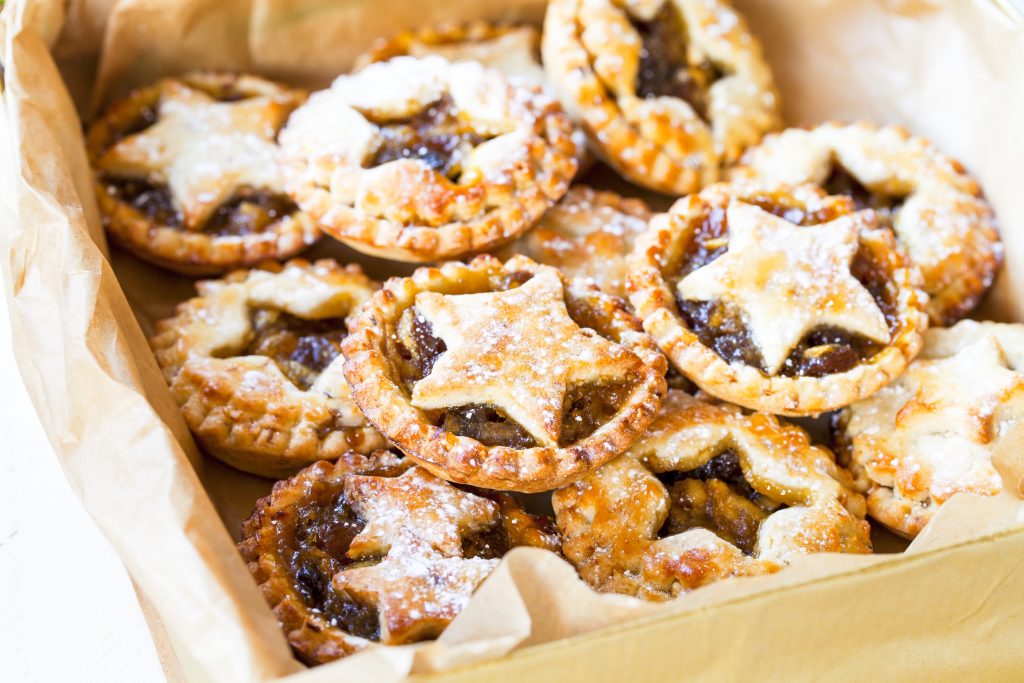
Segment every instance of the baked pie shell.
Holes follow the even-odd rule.
[[[386,351],[385,338],[388,326],[396,322],[403,311],[413,306],[418,292],[457,294],[488,291],[488,277],[502,273],[535,272],[542,267],[525,257],[514,257],[504,265],[494,257],[482,255],[467,264],[456,262],[418,269],[410,278],[392,278],[361,310],[343,344],[346,374],[355,399],[370,421],[409,457],[439,477],[450,481],[493,489],[536,493],[550,490],[576,478],[625,450],[644,430],[653,419],[665,390],[666,362],[634,319],[617,300],[595,289],[564,286],[567,296],[581,300],[606,322],[608,336],[642,358],[643,376],[615,416],[591,435],[570,446],[519,449],[503,446],[487,446],[469,437],[459,436],[431,424],[397,381]]]
[[[556,267],[570,279],[580,278],[595,285],[607,294],[625,298],[625,288],[628,271],[627,259],[632,249],[632,243],[646,228],[631,231],[621,223],[625,221],[646,225],[653,213],[642,199],[624,197],[611,191],[594,189],[582,184],[575,184],[564,197],[543,216],[535,227],[496,254],[501,258],[522,254],[540,263]],[[585,229],[578,232],[573,232],[575,224]]]
[[[289,258],[315,244],[322,235],[308,215],[300,210],[277,219],[262,231],[243,236],[218,236],[157,223],[126,201],[112,195],[98,173],[94,173],[93,186],[105,228],[113,241],[144,261],[184,275],[195,276],[216,275],[235,268],[254,266],[265,260]],[[89,156],[94,165],[107,148],[115,142],[120,132],[129,128],[143,110],[159,103],[160,82],[136,90],[113,104],[89,128],[86,139]],[[306,96],[305,91],[290,88],[254,76],[210,71],[196,71],[179,78],[185,84],[209,93],[231,89],[249,96],[290,94],[298,107]]]
[[[877,437],[886,437],[896,425],[885,422],[888,410],[870,402],[865,406],[855,403],[837,414],[833,422],[837,452],[847,463],[856,480],[855,488],[865,493],[870,516],[895,534],[911,540],[921,533],[945,502],[935,497],[930,486],[922,489],[923,499],[898,496],[894,486],[882,484],[871,478],[863,461],[886,454],[875,442]],[[948,360],[988,334],[993,335],[1014,372],[1024,368],[1024,325],[965,320],[950,328],[933,328],[925,335],[925,345],[916,362]],[[1006,471],[999,465],[997,453],[1005,448],[1014,448],[1021,440],[1024,430],[1019,419],[1006,431],[986,423],[986,406],[969,406],[978,408],[981,415],[974,415],[984,445],[992,447],[992,464],[1002,480],[999,487],[983,493],[984,483],[976,474],[973,480],[963,477],[959,479],[960,492],[994,495],[1013,486],[1008,482],[1024,476],[1020,471]],[[895,403],[901,408],[890,412],[897,422],[906,410],[932,406],[919,400],[917,391],[908,391],[905,401]],[[848,430],[853,414],[861,410],[868,423],[852,436]],[[1023,405],[1024,385],[1023,380],[1011,393]],[[894,478],[908,475],[909,467],[896,464]],[[909,376],[914,368],[913,363],[904,377],[914,383],[923,379]],[[927,431],[918,436],[931,436]],[[883,397],[875,394],[872,400]]]
[[[889,344],[873,356],[847,371],[822,377],[766,375],[759,369],[739,362],[730,363],[700,341],[697,335],[685,325],[679,314],[675,296],[666,268],[680,259],[693,235],[692,225],[709,204],[703,197],[723,197],[735,191],[739,197],[757,186],[716,184],[678,201],[668,213],[653,219],[647,232],[640,236],[630,259],[631,269],[629,282],[630,300],[645,329],[677,368],[709,394],[754,410],[785,416],[813,415],[845,406],[872,393],[896,378],[920,350],[928,321],[923,309],[926,297],[918,290],[919,275],[916,269],[908,267],[890,232],[873,229],[862,244],[870,238],[875,258],[881,258],[898,290],[897,307],[898,322]],[[812,186],[804,186],[794,190],[825,198],[824,192]]]

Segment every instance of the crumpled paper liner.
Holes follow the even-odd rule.
[[[1014,662],[999,645],[1014,644],[995,624],[1024,624],[1018,604],[1024,577],[1024,504],[1011,492],[992,498],[955,496],[903,555],[812,556],[775,575],[719,582],[663,606],[589,591],[568,564],[552,554],[525,548],[510,553],[438,641],[397,648],[376,647],[331,665],[306,671],[293,657],[234,546],[241,521],[272,484],[199,455],[144,341],[154,322],[192,294],[192,283],[107,249],[92,194],[80,122],[111,98],[162,75],[199,67],[245,69],[308,86],[324,86],[375,37],[398,29],[453,18],[540,19],[544,7],[537,0],[416,2],[233,0],[211,3],[194,0],[16,0],[7,4],[0,22],[4,87],[0,117],[0,262],[10,303],[16,358],[40,417],[73,486],[116,548],[170,635],[183,670],[193,678],[223,681],[264,680],[295,673],[294,680],[388,681],[518,653],[498,663],[456,671],[444,680],[471,680],[483,670],[508,679],[564,680],[579,674],[594,680],[675,679],[683,675],[747,676],[752,661],[762,677],[863,670],[862,651],[886,662],[886,673],[961,670],[965,662],[983,661],[992,673]],[[766,45],[791,123],[863,118],[904,124],[962,160],[976,174],[998,212],[1006,241],[1008,266],[984,307],[986,317],[1024,320],[1024,204],[1016,161],[1024,156],[1024,72],[1024,21],[1003,4],[952,0],[745,0],[738,3]],[[366,258],[326,239],[313,253],[360,261],[373,276],[410,273],[411,267]],[[1011,489],[1024,492],[1024,448],[1004,448],[996,460]],[[943,639],[976,635],[986,633],[985,658],[972,660],[959,648],[942,647]],[[942,625],[931,640],[917,638],[920,601]],[[875,548],[900,550],[904,545],[882,535]]]

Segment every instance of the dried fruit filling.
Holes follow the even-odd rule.
[[[331,580],[334,575],[353,563],[346,555],[354,537],[363,530],[365,523],[353,510],[343,495],[340,481],[329,494],[297,508],[290,535],[281,526],[281,556],[288,560],[295,589],[309,608],[319,611],[331,625],[356,636],[374,640],[379,639],[379,624],[377,610],[372,606],[342,598],[332,587]]]
[[[691,59],[687,33],[682,16],[671,0],[665,2],[655,17],[649,21],[632,20],[632,24],[641,37],[642,42],[639,68],[635,87],[637,95],[644,98],[664,96],[679,98],[689,103],[701,119],[708,120],[709,100],[708,91],[711,85],[724,76],[724,72],[707,58]]]
[[[671,504],[669,515],[660,533],[662,537],[681,533],[694,528],[705,528],[738,547],[746,554],[751,555],[756,549],[758,532],[763,521],[781,506],[753,490],[744,477],[737,454],[731,449],[719,454],[697,469],[686,472],[669,472],[659,476],[670,490]]]
[[[266,231],[272,224],[296,212],[299,208],[288,198],[279,194],[250,190],[244,190],[218,208],[205,223],[196,230],[214,237],[241,237]],[[141,180],[106,177],[104,181],[108,194],[130,205],[155,225],[184,229],[182,214],[174,204],[167,186]]]
[[[449,97],[445,96],[425,110],[409,118],[396,120],[374,120],[380,127],[381,142],[366,166],[372,168],[400,159],[413,159],[421,161],[433,170],[453,180],[461,174],[465,160],[471,151],[487,138],[474,130],[458,113]]]
[[[340,344],[347,332],[344,320],[336,318],[316,320],[306,320],[274,309],[256,308],[251,313],[254,336],[241,355],[259,355],[268,357],[275,361],[287,378],[299,388],[305,390],[310,388],[323,370],[341,354]]]
[[[737,362],[763,369],[764,363],[759,351],[751,338],[741,313],[731,304],[717,301],[698,301],[686,300],[676,294],[676,303],[685,325],[696,334],[701,343],[711,349],[728,362]],[[810,332],[791,352],[779,371],[780,375],[818,377],[847,371],[879,352],[884,345],[857,334],[830,327],[820,327]],[[726,252],[728,247],[728,227],[725,209],[713,208],[705,213],[681,261],[681,266],[674,278],[673,286],[686,275],[711,262]],[[872,295],[893,331],[897,325],[896,291],[887,272],[867,246],[861,246],[851,265],[851,272]],[[801,207],[780,203],[768,196],[743,199],[798,225],[810,226],[836,219],[840,214],[836,207],[810,212]]]
[[[896,216],[906,197],[888,195],[872,191],[865,187],[857,178],[838,162],[833,162],[831,172],[822,187],[831,195],[841,195],[850,197],[858,210],[867,209],[873,209],[884,226],[891,228],[895,221]]]

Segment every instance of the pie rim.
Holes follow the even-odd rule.
[[[673,137],[671,132],[679,132],[679,124],[661,126],[657,140],[645,135],[626,119],[615,98],[594,70],[591,54],[583,44],[576,26],[580,0],[552,0],[548,3],[542,38],[542,52],[545,69],[559,90],[567,108],[581,121],[593,149],[612,167],[631,182],[651,190],[674,195],[686,194],[718,179],[720,163],[738,157],[740,149],[756,142],[764,133],[782,126],[778,109],[779,97],[758,38],[750,32],[742,15],[735,12],[736,21],[728,29],[737,33],[728,40],[734,63],[742,63],[752,72],[746,84],[756,88],[770,105],[759,122],[745,107],[741,126],[734,127],[722,142],[728,149],[719,152],[709,140],[702,144],[689,136]],[[686,159],[675,159],[664,150],[668,141],[690,149]],[[725,0],[713,0],[714,8],[733,9]],[[710,128],[695,114],[687,123]],[[686,0],[664,0],[677,5],[678,11],[683,12]],[[693,160],[698,153],[706,157],[697,163]],[[701,31],[712,33],[706,26]]]
[[[677,390],[669,390],[658,418],[675,413],[689,419],[681,425],[669,425],[670,431],[684,431],[709,424],[742,430],[761,448],[789,455],[832,485],[824,489],[808,486],[807,500],[781,509],[799,508],[835,517],[837,535],[840,521],[851,523],[850,552],[870,552],[870,526],[864,518],[865,498],[855,490],[851,474],[836,464],[833,454],[826,448],[813,444],[806,430],[766,413],[745,414],[738,406],[721,403]],[[589,585],[599,592],[624,592],[649,600],[664,600],[706,584],[706,574],[699,572],[701,559],[712,568],[717,558],[696,554],[696,563],[687,563],[697,576],[690,576],[696,585],[684,585],[677,577],[670,589],[654,585],[636,565],[646,565],[651,548],[660,541],[699,531],[713,534],[722,543],[739,551],[733,544],[711,531],[695,526],[675,534],[661,536],[656,529],[655,538],[614,549],[603,546],[595,539],[595,521],[589,519],[586,510],[579,511],[580,502],[598,486],[606,488],[609,484],[600,479],[600,470],[595,470],[583,478],[554,492],[553,498],[556,520],[563,538],[562,553]],[[670,487],[656,477],[659,472],[690,471],[651,465],[649,458],[660,446],[639,441],[606,467],[627,466],[643,472],[662,491],[666,504],[665,519],[672,504]],[[792,555],[816,552],[793,547],[783,554],[760,551],[751,555],[741,554],[733,571],[724,576],[712,576],[710,581],[779,571]],[[712,449],[694,456],[702,465],[708,463],[723,452]],[[779,510],[767,514],[757,533],[759,546],[763,527]],[[825,529],[822,537],[836,543],[844,542]],[[744,477],[750,483],[747,467],[741,464]],[[636,555],[633,563],[628,562],[625,554]],[[779,503],[778,497],[758,492]],[[644,510],[657,517],[656,510]],[[597,503],[605,502],[598,495]],[[654,556],[665,554],[659,550]]]

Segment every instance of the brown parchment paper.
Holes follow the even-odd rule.
[[[92,196],[80,125],[108,99],[164,74],[200,67],[248,70],[312,87],[327,85],[376,35],[449,18],[541,19],[544,4],[535,0],[376,0],[221,0],[13,0],[0,15],[3,75],[0,137],[0,257],[19,368],[51,441],[76,491],[116,548],[169,635],[182,670],[191,680],[266,680],[293,674],[295,680],[387,681],[468,665],[445,680],[630,680],[678,680],[687,676],[749,676],[752,660],[763,677],[808,679],[823,673],[864,673],[862,656],[885,661],[884,677],[935,672],[1001,675],[1024,665],[1019,639],[1024,618],[1024,505],[1011,491],[994,498],[956,496],[904,553],[903,544],[879,535],[876,556],[813,556],[776,575],[716,583],[663,606],[589,591],[559,557],[532,548],[512,551],[439,641],[400,648],[379,648],[309,671],[297,664],[234,547],[240,523],[271,482],[241,474],[197,452],[144,342],[152,323],[193,292],[191,281],[158,271],[107,247]],[[1007,267],[984,307],[985,316],[1024,321],[1024,204],[1018,160],[1024,157],[1024,21],[1005,3],[956,0],[743,0],[737,3],[761,36],[780,83],[788,123],[860,118],[903,124],[959,158],[977,175],[999,215],[1007,248]],[[1010,490],[1022,491],[1024,455],[1019,434],[997,459]],[[409,272],[410,268],[360,256],[335,244],[323,244],[316,253],[360,262],[375,276]],[[515,652],[497,663],[469,666]]]

